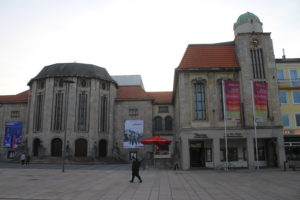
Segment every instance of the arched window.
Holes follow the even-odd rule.
[[[161,131],[162,129],[162,118],[160,116],[156,116],[154,119],[154,131]]]
[[[168,116],[165,118],[165,130],[172,130],[172,117]]]
[[[207,119],[206,110],[206,102],[205,87],[205,83],[202,81],[196,81],[193,83],[194,101],[194,107],[195,119],[198,120],[205,120]]]

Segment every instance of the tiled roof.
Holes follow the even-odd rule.
[[[152,97],[146,93],[144,89],[140,86],[120,86],[117,91],[117,99],[153,99],[153,97]]]
[[[0,102],[27,102],[28,100],[28,96],[29,90],[25,91],[16,95],[1,95],[0,98]]]
[[[235,53],[235,47],[233,43],[227,43],[229,44],[223,43],[220,44],[196,44],[188,45],[188,46],[184,55],[178,68],[230,68],[234,68],[238,67],[237,61]]]
[[[148,94],[154,98],[154,103],[172,103],[172,96],[173,92],[148,92]]]

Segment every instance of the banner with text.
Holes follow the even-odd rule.
[[[124,127],[124,136],[123,147],[126,148],[139,148],[144,146],[141,142],[141,141],[143,137],[144,124],[143,120],[125,120]]]
[[[253,84],[254,103],[255,105],[255,114],[256,120],[257,122],[261,122],[267,119],[268,111],[268,86],[267,82],[254,81]]]
[[[6,122],[5,125],[5,129],[4,142],[3,144],[5,148],[16,148],[21,144],[22,138],[22,122]]]
[[[240,120],[240,85],[238,81],[225,81],[224,84],[225,97],[226,111],[226,120]]]

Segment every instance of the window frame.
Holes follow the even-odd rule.
[[[281,119],[283,127],[284,128],[290,128],[291,127],[291,123],[290,114],[288,113],[282,113],[281,115]],[[283,119],[284,116],[287,116],[288,118],[288,120],[289,126],[284,126]]]
[[[292,92],[292,96],[293,104],[300,104],[300,90],[293,90]],[[297,102],[295,102],[294,94],[295,92],[299,92],[299,101]]]
[[[280,92],[279,90],[279,100],[281,105],[285,105],[289,104],[288,92],[286,91],[281,90]],[[281,98],[280,95],[281,93],[285,93],[285,97],[286,103],[285,102],[281,102]]]
[[[300,116],[300,112],[298,112],[294,114],[295,126],[296,128],[300,128],[300,119],[299,120],[299,126],[297,123],[297,117],[295,116],[299,115],[300,118]]]
[[[193,104],[194,120],[204,121],[208,120],[207,109],[207,99],[206,85],[206,81],[202,80],[200,81],[196,80],[198,81],[193,81]],[[198,105],[199,102],[202,105]],[[200,96],[197,95],[199,94]]]
[[[277,69],[276,73],[277,77],[277,81],[279,82],[283,82],[285,79],[285,70],[283,69]],[[278,72],[280,71],[281,73],[282,71],[283,79],[279,79],[278,73],[279,74]]]

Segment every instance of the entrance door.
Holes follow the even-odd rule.
[[[35,140],[34,138],[33,145],[33,156],[39,156],[39,150],[41,142],[40,139],[36,138]]]
[[[99,157],[106,157],[107,155],[107,144],[106,140],[100,140],[99,145]]]
[[[62,143],[61,139],[57,138],[56,138],[52,140],[51,147],[51,156],[57,157],[61,157],[62,155]]]
[[[75,142],[75,157],[87,157],[87,141],[84,139],[77,139]]]
[[[205,151],[204,147],[203,142],[198,142],[199,141],[195,142],[191,142],[190,145],[190,166],[193,167],[205,167]]]

